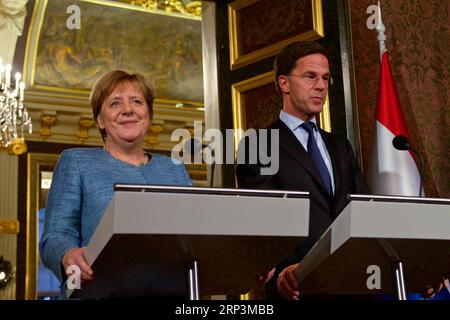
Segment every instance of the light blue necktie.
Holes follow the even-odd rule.
[[[326,190],[330,196],[332,193],[332,187],[330,174],[321,154],[314,136],[314,130],[316,126],[315,123],[308,121],[305,122],[301,125],[308,133],[307,149],[308,153],[315,164],[319,171],[323,181],[326,187]]]

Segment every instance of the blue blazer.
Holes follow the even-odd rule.
[[[70,249],[76,247],[83,247],[88,244],[108,205],[113,195],[115,183],[163,185],[193,185],[190,177],[182,163],[174,163],[171,158],[156,154],[148,154],[150,160],[146,165],[134,166],[116,159],[101,148],[76,148],[63,151],[54,171],[45,211],[44,230],[39,246],[41,259],[44,265],[54,272],[63,285],[65,278],[65,273],[61,263],[63,255]]]

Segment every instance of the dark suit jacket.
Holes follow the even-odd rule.
[[[326,193],[324,184],[318,170],[306,151],[293,133],[281,120],[278,120],[267,129],[279,129],[279,169],[276,174],[269,176],[260,175],[262,164],[238,164],[236,171],[239,188],[266,189],[306,191],[310,191],[310,215],[309,236],[291,255],[287,257],[277,266],[275,274],[270,283],[266,286],[268,298],[276,298],[278,294],[275,286],[276,277],[286,267],[294,263],[300,262],[332,222],[348,203],[347,194],[368,194],[369,190],[356,163],[354,154],[350,144],[346,138],[320,130],[321,135],[331,159],[333,170],[335,190],[334,196],[330,196]],[[267,147],[270,154],[270,138]],[[244,151],[248,159],[248,147]]]

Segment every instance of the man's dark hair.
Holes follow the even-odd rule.
[[[274,63],[275,79],[275,85],[278,92],[281,92],[278,83],[278,77],[281,75],[289,75],[292,70],[296,67],[296,61],[300,58],[313,54],[319,53],[324,55],[330,64],[329,54],[326,49],[321,45],[315,42],[311,41],[303,41],[299,42],[295,42],[285,47],[278,55],[275,59]]]

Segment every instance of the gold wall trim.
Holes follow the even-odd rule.
[[[53,92],[54,93],[58,93],[66,95],[71,94],[82,96],[88,98],[91,91],[92,90],[83,89],[79,89],[61,88],[42,85],[35,85],[34,82],[34,76],[33,79],[33,89],[37,90],[39,93],[39,90],[46,91],[50,91],[47,95],[51,96]],[[34,71],[33,69],[33,73],[34,75]]]
[[[91,112],[89,104],[89,92],[81,92],[81,95],[75,94],[77,90],[61,89],[37,85],[27,92],[26,102],[30,102],[51,105],[59,105],[82,107],[87,112]],[[204,112],[205,107],[203,102],[184,100],[179,99],[179,100],[163,98],[155,98],[153,105],[155,108],[160,107],[171,108],[178,112],[195,110]],[[48,92],[44,91],[34,90],[36,87],[41,89],[48,88]],[[58,110],[65,112],[68,110]],[[33,109],[32,105],[29,109]]]
[[[12,141],[12,144],[7,147],[0,146],[0,152],[7,152],[12,155],[19,155],[26,152],[27,150],[27,146],[24,138],[17,138]]]
[[[55,164],[59,158],[59,154],[32,153],[28,153],[27,158],[27,207],[26,230],[26,258],[25,281],[25,300],[32,300],[37,299],[37,271],[39,258],[38,257],[38,227],[39,193],[39,178],[40,168],[44,165],[50,166]]]
[[[0,234],[18,234],[20,230],[20,224],[18,220],[0,220]]]
[[[28,102],[38,102],[48,104],[61,104],[62,101],[66,105],[82,106],[90,110],[89,101],[89,95],[91,91],[49,87],[40,85],[34,85],[32,89],[28,91]],[[177,110],[195,110],[204,111],[204,103],[196,101],[184,100],[179,99],[155,98],[154,103],[154,107],[158,106],[171,107]],[[57,100],[59,99],[63,100],[60,102]]]
[[[201,16],[202,6],[201,1],[192,1],[186,5],[184,4],[182,0],[168,1],[163,2],[165,3],[158,3],[157,4],[158,0],[136,0],[132,1],[128,0],[133,6],[138,6],[145,11],[149,11],[149,12],[167,15],[172,15],[178,17],[188,18],[197,20],[201,20]],[[156,6],[160,6],[160,8],[152,8]],[[201,10],[195,10],[199,8]]]
[[[320,37],[324,37],[324,27],[323,18],[322,1],[320,0],[313,0],[312,2],[313,26],[314,30]]]
[[[147,8],[143,6],[138,3],[134,4],[131,4],[132,1],[122,2],[116,2],[108,0],[80,0],[80,1],[97,4],[126,9],[138,11],[142,12],[151,13],[180,18],[195,20],[201,20],[201,14],[200,16],[192,14],[187,14],[180,12],[175,12],[171,10],[163,10],[159,9],[153,10]],[[173,1],[167,1],[166,8],[170,9]]]
[[[35,246],[38,244],[30,238],[30,234],[32,230],[31,221],[31,192],[31,152],[27,156],[27,205],[26,228],[26,254],[25,277],[25,300],[36,299],[36,295],[31,296],[31,292],[33,288],[36,293],[36,284],[29,280],[32,272],[36,279],[37,270],[37,259],[30,254],[30,247],[34,245]],[[35,269],[32,264],[34,262],[36,265]],[[33,227],[36,228],[36,221]]]
[[[286,46],[291,43],[298,41],[311,40],[315,40],[324,37],[322,2],[321,0],[312,0],[312,11],[313,29],[305,32],[298,35],[270,45],[264,48],[256,50],[247,54],[241,55],[240,53],[238,28],[237,23],[237,12],[242,9],[255,3],[260,0],[238,0],[228,5],[229,40],[230,46],[230,69],[233,70],[249,64],[277,54]]]
[[[35,74],[35,70],[34,65],[37,58],[38,44],[39,36],[41,32],[43,23],[43,19],[46,9],[48,1],[46,0],[36,0],[31,19],[26,43],[24,62],[23,72],[24,80],[28,88],[32,87],[34,83]],[[36,21],[38,21],[38,25],[36,25]]]
[[[320,128],[323,129],[323,130],[331,133],[332,128],[331,127],[331,118],[329,102],[329,98],[328,93],[325,101],[322,112],[319,114]]]
[[[247,130],[246,124],[245,111],[245,104],[243,101],[242,96],[245,92],[261,86],[263,86],[273,81],[275,72],[271,71],[245,80],[232,85],[232,102],[233,124],[235,130],[234,134],[235,154],[240,140],[242,139],[242,131],[238,130],[241,129],[244,131]]]

